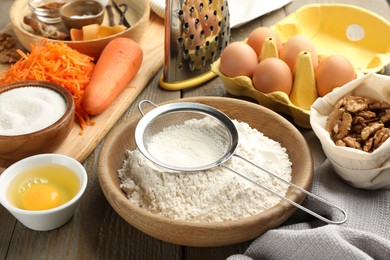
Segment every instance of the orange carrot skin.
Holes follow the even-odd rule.
[[[115,99],[123,90],[135,76],[139,70],[141,66],[143,58],[143,53],[139,44],[129,38],[120,37],[111,40],[103,50],[96,64],[89,83],[86,88],[83,101],[84,110],[91,115],[96,115],[102,113]]]

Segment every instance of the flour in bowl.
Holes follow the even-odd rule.
[[[120,187],[127,195],[130,202],[157,215],[178,220],[198,222],[217,222],[235,220],[255,215],[275,205],[280,201],[278,197],[251,183],[223,167],[215,167],[208,170],[192,172],[173,172],[162,169],[151,162],[137,150],[126,151],[127,157],[118,173],[121,183]],[[286,180],[291,182],[291,164],[286,149],[277,142],[265,136],[257,130],[252,128],[246,123],[233,120],[239,134],[239,143],[235,152],[254,163]],[[223,164],[241,173],[262,185],[267,187],[284,196],[289,186],[246,162],[234,156]],[[186,136],[191,144],[197,145],[196,135],[190,135],[187,131]],[[197,125],[206,123],[204,119],[191,121],[195,129]],[[213,143],[217,151],[222,149],[223,144],[214,140]],[[173,153],[169,155],[178,158],[182,150],[178,149],[177,154]],[[167,144],[167,140],[161,139],[161,147]],[[169,135],[173,138],[180,138],[180,136]],[[154,145],[159,147],[157,138]]]

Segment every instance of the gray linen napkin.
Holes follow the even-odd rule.
[[[382,190],[372,191],[353,188],[344,183],[338,177],[327,159],[323,164],[316,169],[311,192],[324,198],[345,210],[348,215],[348,220],[342,225],[330,225],[314,218],[298,209],[295,214],[279,228],[270,230],[255,240],[249,247],[243,255],[232,255],[227,260],[270,259],[376,259],[390,259],[390,190]],[[303,202],[304,206],[326,217],[334,220],[342,218],[337,210],[328,210],[315,200],[308,198]]]

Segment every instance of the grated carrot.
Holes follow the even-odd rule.
[[[85,89],[91,77],[95,65],[92,58],[73,49],[64,43],[60,42],[51,42],[44,38],[40,43],[32,44],[30,53],[25,53],[20,50],[16,50],[22,58],[6,70],[0,74],[0,86],[9,83],[25,80],[40,80],[49,81],[64,87],[71,92],[75,103],[76,111],[76,119],[81,129],[80,134],[82,134],[84,129],[87,125],[94,125],[94,122],[90,120],[90,116],[84,110],[82,104]]]

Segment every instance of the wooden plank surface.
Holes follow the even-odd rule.
[[[92,151],[109,130],[120,117],[162,66],[163,62],[164,32],[164,24],[162,19],[152,13],[151,14],[147,30],[140,42],[144,55],[143,61],[140,69],[136,76],[130,83],[129,87],[124,90],[120,95],[103,113],[91,118],[96,124],[93,126],[87,126],[84,131],[84,135],[80,135],[80,128],[78,124],[75,124],[68,137],[55,152],[56,153],[68,155],[82,162]],[[11,162],[0,161],[0,174]],[[9,24],[1,31],[13,34],[12,29]],[[7,69],[8,65],[0,65],[0,71]]]
[[[85,160],[83,164],[88,173],[89,180],[87,189],[75,214],[71,221],[59,229],[48,232],[37,232],[29,230],[16,221],[4,208],[0,208],[1,229],[0,238],[0,259],[164,259],[175,260],[184,259],[188,260],[197,259],[226,259],[229,255],[244,253],[251,241],[229,246],[206,248],[184,247],[163,242],[144,234],[128,224],[120,218],[107,202],[100,188],[97,176],[97,165],[101,145],[104,140],[104,136],[102,140]],[[199,96],[228,96],[221,80],[217,78],[200,86],[184,91],[164,91],[157,85],[161,69],[156,74],[124,113],[113,127],[137,112],[136,104],[143,99],[150,99],[157,103],[182,97]],[[361,6],[377,13],[390,20],[390,7],[385,0],[368,1],[364,0],[342,0],[338,1],[324,0],[294,0],[294,2],[283,8],[255,20],[254,21],[232,31],[233,40],[240,40],[245,38],[251,30],[261,25],[268,26],[275,24],[289,14],[305,4],[318,3],[346,3]],[[312,155],[316,166],[320,165],[325,159],[319,142],[312,130],[300,130],[308,141],[312,151]],[[1,0],[0,9],[5,7],[4,3],[12,3],[12,0]],[[385,74],[390,75],[388,66]]]

